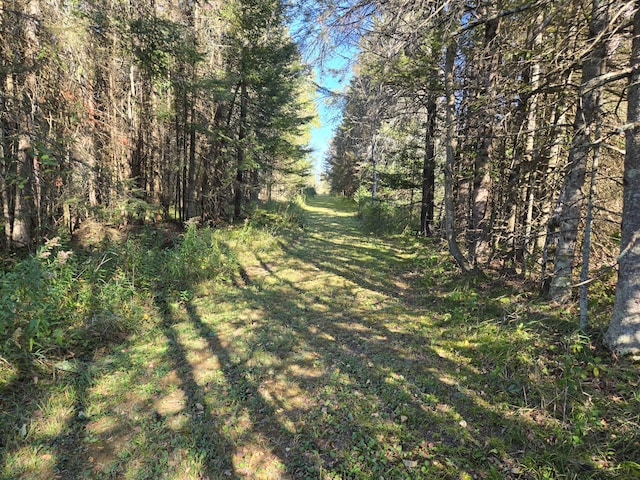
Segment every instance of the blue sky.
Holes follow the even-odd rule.
[[[329,51],[323,49],[314,41],[307,42],[303,39],[300,43],[302,58],[312,66],[315,77],[315,82],[321,87],[317,93],[316,104],[320,120],[320,126],[312,129],[310,144],[314,170],[317,179],[324,168],[324,161],[328,151],[334,130],[340,125],[342,118],[341,106],[335,102],[330,102],[328,95],[321,90],[327,90],[339,94],[344,93],[352,75],[351,66],[358,53],[357,42],[342,42]],[[321,37],[321,30],[301,23],[299,17],[292,22],[292,30],[303,35],[308,35],[312,32]]]
[[[328,151],[334,130],[339,126],[342,118],[342,113],[337,106],[331,105],[327,96],[319,92],[316,101],[316,105],[320,119],[320,126],[312,129],[311,136],[310,146],[313,150],[312,155],[315,172],[317,176],[322,172],[325,158]],[[345,75],[337,75],[315,68],[316,82],[325,89],[338,93],[342,93],[349,81]],[[335,65],[342,63],[337,58],[327,63]]]

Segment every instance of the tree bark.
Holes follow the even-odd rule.
[[[493,18],[485,23],[484,46],[484,53],[488,57],[487,64],[482,67],[482,77],[481,96],[486,102],[481,108],[478,148],[474,168],[474,175],[471,210],[471,231],[469,237],[469,257],[473,265],[477,265],[486,243],[487,218],[491,186],[490,164],[493,146],[495,107],[495,74],[497,59],[497,54],[493,52],[493,45],[498,33],[499,20],[494,17],[494,7],[489,4],[492,2],[484,2],[487,4],[481,8],[483,17]]]
[[[37,0],[30,0],[26,6],[27,15],[24,20],[25,53],[25,62],[27,69],[20,94],[23,103],[19,106],[18,142],[16,155],[17,159],[17,185],[15,189],[12,234],[11,240],[14,246],[24,247],[31,244],[33,220],[35,213],[33,176],[33,169],[34,157],[31,136],[35,127],[34,123],[37,107],[38,85],[36,70],[37,60],[40,48],[37,23],[40,16],[40,9]]]
[[[631,58],[632,74],[628,91],[628,123],[635,126],[626,132],[626,151],[624,167],[624,198],[621,237],[621,254],[618,258],[619,270],[613,314],[605,339],[613,351],[621,354],[640,353],[640,0],[636,0],[636,10],[633,22],[633,36]]]
[[[519,240],[520,245],[516,250],[521,250],[522,258],[522,278],[526,277],[527,273],[528,259],[532,249],[533,214],[536,195],[536,187],[538,175],[538,164],[536,154],[536,134],[538,123],[538,96],[536,92],[540,85],[541,71],[541,66],[538,60],[534,60],[529,70],[529,83],[531,94],[528,99],[527,103],[526,136],[523,160],[528,172],[526,200],[526,210],[524,222],[523,234]],[[533,29],[530,46],[534,53],[542,43],[542,25],[544,21],[544,16],[541,12],[536,19]]]
[[[584,199],[583,189],[585,182],[587,163],[591,152],[598,115],[599,91],[595,89],[587,89],[582,92],[579,98],[574,125],[574,136],[569,155],[567,176],[560,195],[557,214],[559,233],[554,266],[554,275],[551,282],[550,296],[553,300],[562,303],[571,300],[577,237]],[[604,40],[598,40],[593,49],[583,63],[582,70],[582,82],[583,87],[604,73],[606,54],[606,46]],[[592,6],[592,18],[590,22],[590,39],[595,42],[607,26],[609,1],[594,0]]]
[[[469,263],[462,253],[458,245],[455,232],[454,223],[453,180],[453,170],[455,158],[456,141],[455,136],[456,132],[455,125],[455,103],[454,80],[454,68],[457,49],[457,44],[454,40],[447,45],[445,54],[444,78],[446,101],[446,163],[444,171],[444,187],[445,223],[446,233],[449,250],[458,265],[465,273],[470,271]]]
[[[435,98],[431,97],[428,101],[427,106],[427,118],[425,134],[425,150],[423,162],[422,181],[422,196],[420,226],[420,232],[423,236],[427,236],[431,235],[434,218],[434,202],[435,180],[435,132],[437,107]]]
[[[243,80],[240,86],[240,114],[238,135],[237,158],[237,167],[235,183],[234,208],[234,219],[240,219],[242,212],[242,207],[244,200],[244,172],[246,168],[245,164],[246,156],[245,145],[247,113],[248,104],[247,97],[247,89],[246,82]]]
[[[186,220],[188,220],[196,215],[195,207],[196,205],[196,143],[196,121],[195,98],[191,97],[191,104],[189,128],[189,152],[188,171],[187,190],[186,194],[187,198],[186,213]]]

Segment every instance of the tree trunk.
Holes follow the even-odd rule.
[[[619,270],[613,314],[605,339],[613,351],[621,354],[640,353],[640,0],[636,0],[636,10],[633,22],[633,39],[631,57],[632,74],[628,91],[628,124],[633,126],[626,131],[626,151],[624,167],[624,197],[621,238],[621,254],[618,258]]]
[[[562,303],[569,301],[572,293],[571,288],[579,224],[581,219],[584,196],[583,188],[585,182],[587,163],[591,152],[598,115],[599,93],[598,89],[586,89],[580,94],[574,125],[574,136],[569,155],[568,170],[558,204],[558,216],[559,234],[550,293],[552,300]],[[603,74],[606,56],[606,48],[604,40],[598,40],[593,49],[583,63],[582,70],[582,88],[592,80]],[[598,0],[593,0],[589,39],[595,41],[607,26],[609,3]]]
[[[195,207],[196,205],[195,197],[196,183],[196,129],[195,118],[196,114],[195,107],[195,98],[192,97],[191,101],[192,103],[191,108],[189,128],[189,152],[188,171],[187,192],[186,221],[196,215]]]
[[[40,52],[37,25],[40,14],[40,9],[37,1],[33,0],[27,3],[24,32],[25,40],[25,62],[27,69],[20,94],[22,101],[19,114],[17,157],[17,185],[15,189],[12,234],[12,244],[21,247],[27,246],[31,243],[33,218],[35,213],[33,176],[33,166],[34,158],[30,135],[32,135],[35,127],[34,122],[37,108],[38,84],[36,72],[37,58]]]
[[[493,52],[493,44],[497,36],[499,22],[496,18],[485,23],[484,53],[488,58],[487,64],[483,66],[481,96],[486,102],[481,108],[478,149],[474,167],[474,175],[471,210],[471,231],[469,237],[469,256],[473,265],[477,265],[486,243],[487,218],[491,185],[490,162],[492,155],[494,128],[495,106],[495,72],[497,60],[497,54]],[[492,6],[482,7],[482,15],[490,18],[494,10]]]
[[[32,181],[31,166],[32,157],[31,152],[31,142],[29,136],[25,133],[19,135],[17,158],[17,176],[18,184],[15,189],[13,219],[13,223],[11,235],[12,245],[19,247],[27,247],[31,242],[31,216],[34,208],[30,201],[31,196],[30,189]]]
[[[457,44],[454,40],[447,45],[445,53],[444,79],[446,100],[446,163],[444,171],[444,191],[445,219],[446,233],[449,250],[460,268],[465,272],[470,271],[469,263],[461,252],[457,242],[454,225],[453,179],[453,169],[455,157],[456,141],[455,136],[456,132],[455,125],[455,103],[454,80],[454,68],[457,49]]]
[[[378,179],[378,163],[375,148],[376,150],[376,139],[374,134],[371,141],[371,159],[373,171],[372,197],[372,207],[375,207],[375,203],[377,199]]]
[[[11,245],[13,217],[12,203],[13,197],[13,189],[8,180],[15,167],[14,163],[11,159],[12,153],[12,143],[6,134],[10,129],[10,98],[14,97],[12,77],[6,74],[8,70],[4,52],[2,52],[2,58],[1,73],[3,76],[3,81],[2,86],[4,90],[4,95],[0,95],[0,134],[2,142],[0,156],[0,191],[3,211],[4,233],[5,246],[7,250],[11,250]]]
[[[247,87],[245,81],[243,80],[240,87],[240,114],[238,135],[237,158],[237,166],[235,186],[234,205],[234,219],[240,219],[242,212],[242,207],[244,200],[244,171],[246,168],[245,163],[246,157],[245,146],[247,111]]]
[[[437,107],[435,98],[431,97],[427,104],[427,120],[425,134],[425,152],[423,161],[422,182],[422,195],[420,225],[420,232],[423,236],[427,236],[431,235],[434,218],[434,202],[435,180],[435,132]]]
[[[538,222],[539,233],[536,247],[542,251],[540,282],[540,292],[543,296],[549,293],[551,278],[549,272],[551,265],[550,253],[555,252],[557,241],[557,219],[552,217],[553,205],[553,195],[555,195],[555,187],[559,180],[558,165],[566,133],[565,122],[566,116],[565,112],[566,108],[564,90],[559,96],[558,105],[554,110],[550,124],[555,126],[552,130],[549,152],[547,156],[546,167],[542,180],[538,186],[540,201],[540,214]],[[572,75],[568,75],[565,85],[570,83]]]
[[[523,158],[528,174],[526,201],[526,209],[523,232],[519,242],[522,259],[522,278],[526,277],[528,259],[532,249],[533,214],[536,195],[536,187],[538,175],[538,162],[535,154],[536,134],[538,122],[538,93],[532,93],[528,99],[527,105],[526,132],[525,148]],[[541,12],[537,18],[533,30],[530,45],[531,49],[535,51],[542,43],[542,25],[544,21],[544,16]],[[534,60],[529,73],[529,85],[532,92],[536,92],[540,84],[541,68],[539,61]]]

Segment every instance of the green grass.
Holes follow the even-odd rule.
[[[29,370],[17,370],[7,361],[0,366],[0,478],[337,479],[632,479],[640,476],[640,380],[637,365],[610,356],[600,343],[608,306],[601,308],[591,338],[576,333],[576,318],[570,311],[555,311],[514,285],[461,278],[440,243],[407,236],[373,237],[363,234],[351,202],[320,196],[281,215],[268,211],[239,229],[185,234],[187,239],[158,258],[160,250],[129,246],[130,262],[136,262],[139,324],[116,342],[93,345],[90,352],[58,359],[33,357]]]

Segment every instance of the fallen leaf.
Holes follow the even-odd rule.
[[[417,461],[409,460],[402,460],[403,464],[408,468],[415,468],[418,466],[418,462]]]
[[[403,415],[401,415],[400,418],[401,423],[405,423],[408,419],[408,417]]]

